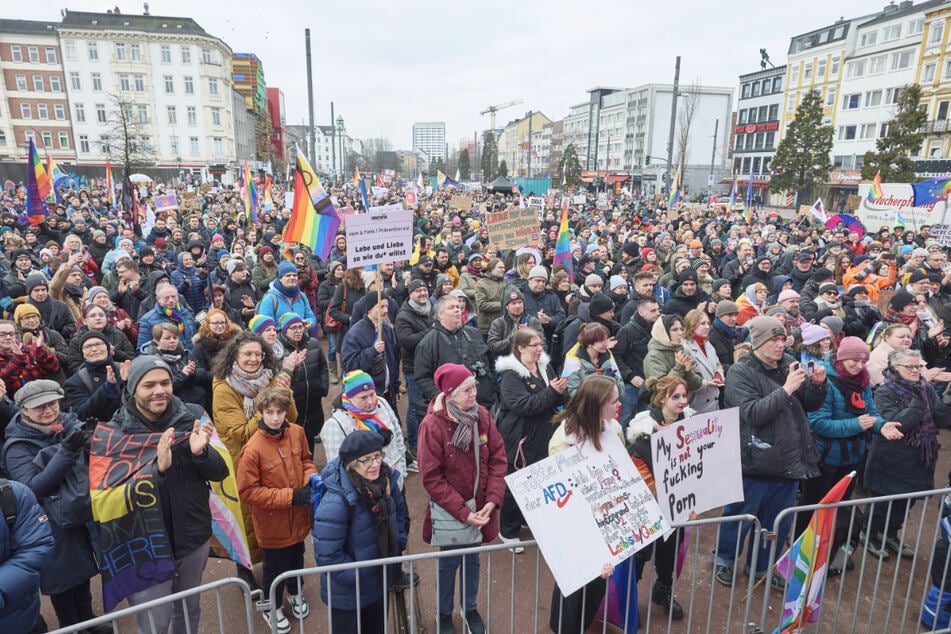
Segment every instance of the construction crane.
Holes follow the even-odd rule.
[[[490,114],[490,130],[494,133],[496,129],[496,111],[523,103],[523,100],[516,100],[490,106],[479,113],[482,115]]]

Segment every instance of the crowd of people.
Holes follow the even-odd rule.
[[[635,464],[649,476],[651,433],[695,413],[739,407],[743,500],[723,508],[723,515],[753,515],[767,528],[789,506],[815,503],[845,474],[858,469],[873,496],[933,489],[940,428],[951,426],[946,394],[951,381],[951,271],[946,248],[929,237],[929,227],[883,229],[873,234],[760,212],[752,222],[697,205],[665,206],[640,195],[588,196],[569,211],[571,266],[554,265],[560,197],[539,212],[542,243],[504,252],[493,246],[483,214],[521,202],[513,194],[475,193],[473,209],[449,209],[449,191],[419,192],[412,258],[369,271],[348,265],[347,237],[341,232],[326,258],[282,238],[290,214],[277,191],[275,210],[261,210],[259,226],[247,223],[237,191],[219,187],[180,197],[180,209],[156,213],[146,228],[104,203],[105,190],[65,190],[42,225],[28,225],[21,195],[6,196],[0,221],[0,422],[4,422],[0,498],[15,500],[14,521],[0,526],[0,630],[44,631],[37,593],[49,596],[60,627],[93,617],[90,579],[97,574],[97,524],[89,499],[93,430],[152,437],[164,530],[172,539],[175,577],[128,597],[133,605],[200,584],[211,546],[207,483],[227,477],[228,461],[208,446],[220,437],[236,476],[250,555],[266,591],[281,573],[304,567],[304,541],[312,534],[317,565],[329,565],[401,555],[414,529],[432,546],[448,551],[499,539],[520,553],[524,519],[504,480],[505,475],[578,444],[616,437],[627,445]],[[393,566],[321,575],[321,597],[330,607],[334,632],[383,631],[386,591],[416,585],[416,576]],[[830,574],[842,574],[859,545],[878,558],[914,556],[901,537],[906,505],[872,507],[859,527],[836,531]],[[470,554],[439,559],[438,632],[454,632],[454,604],[470,632],[486,631],[478,606],[480,556]],[[713,553],[714,579],[732,587],[740,567],[759,578],[768,574],[768,546],[740,561],[750,525],[723,526]],[[590,625],[612,569],[606,563],[602,576],[572,595],[552,594],[551,627],[556,631],[583,631]],[[651,560],[657,576],[649,597],[676,621],[686,612],[674,596],[674,536],[637,555],[637,579]],[[196,599],[141,614],[140,632],[196,631],[200,612]],[[297,583],[285,583],[264,615],[284,633],[311,611]],[[431,501],[417,524],[407,511],[406,488],[420,486]],[[359,206],[359,193],[344,185],[329,189],[337,207]],[[136,192],[144,209],[175,188],[162,185]],[[238,563],[236,574],[253,587],[259,585],[253,572]],[[395,184],[381,203],[403,200]],[[327,465],[319,474],[313,456],[322,450]],[[324,493],[311,514],[318,475]],[[781,524],[777,538],[783,544],[792,526]],[[783,578],[771,574],[773,588],[784,589]]]

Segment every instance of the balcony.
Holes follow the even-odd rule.
[[[951,122],[947,119],[940,119],[936,120],[927,121],[920,131],[925,134],[930,134],[932,133],[939,134],[951,132]]]

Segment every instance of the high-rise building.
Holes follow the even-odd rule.
[[[0,19],[0,71],[4,80],[0,83],[0,158],[19,160],[26,157],[29,139],[33,140],[41,155],[50,154],[58,161],[71,161],[76,159],[60,48],[56,30],[57,24],[48,22]]]
[[[786,65],[759,70],[739,76],[739,96],[737,104],[737,118],[732,130],[733,147],[732,158],[732,173],[736,176],[739,188],[745,193],[749,175],[753,174],[754,195],[768,200],[769,166],[776,151],[779,136],[780,120],[784,98],[783,85],[786,73]]]
[[[286,156],[285,135],[286,119],[286,110],[283,91],[276,87],[266,87],[268,117],[270,126],[270,141],[275,159],[280,165],[275,167],[283,168]]]
[[[418,122],[413,124],[413,150],[424,150],[428,156],[430,161],[435,160],[446,161],[446,134],[445,123],[441,122]]]

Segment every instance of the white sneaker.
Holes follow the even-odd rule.
[[[291,630],[291,624],[284,614],[282,609],[278,608],[276,611],[276,631],[280,634],[288,634]],[[271,625],[271,611],[265,611],[261,613],[269,628]]]
[[[301,619],[306,618],[309,614],[309,606],[302,594],[294,595],[289,593],[288,599],[293,617],[296,619]]]
[[[499,535],[499,539],[506,544],[513,544],[518,543],[521,541],[516,538],[507,538]],[[520,545],[509,549],[516,554],[522,554],[525,550],[523,546]]]

